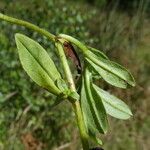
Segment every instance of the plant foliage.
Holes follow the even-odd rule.
[[[58,50],[57,52],[60,57],[60,60],[63,66],[63,70],[66,76],[67,77],[61,76],[60,72],[51,58],[44,48],[37,42],[26,36],[22,34],[17,33],[15,37],[19,55],[20,60],[23,67],[32,80],[40,86],[48,91],[57,97],[56,102],[61,103],[60,99],[66,99],[74,105],[77,101],[79,104],[77,110],[81,107],[81,111],[80,115],[83,115],[83,121],[81,118],[77,119],[81,134],[82,138],[82,130],[85,130],[87,135],[88,140],[92,140],[99,144],[102,144],[101,140],[97,138],[98,133],[105,134],[108,130],[108,125],[107,114],[119,119],[128,119],[132,114],[128,106],[122,101],[114,96],[103,90],[95,84],[93,79],[95,74],[96,73],[102,81],[103,78],[107,83],[120,88],[127,88],[135,85],[134,79],[130,72],[120,65],[108,59],[108,57],[102,52],[96,49],[90,47],[84,44],[71,36],[63,34],[59,34],[58,36],[55,36],[50,33],[41,30],[37,25],[32,28],[32,24],[29,25],[28,23],[0,14],[0,18],[7,21],[30,28],[51,39],[54,44]],[[73,86],[74,82],[68,65],[66,57],[64,53],[64,44],[65,42],[69,43],[72,48],[74,45],[79,48],[83,56],[83,69],[80,75],[80,80],[82,81],[79,85],[79,90],[77,91]],[[84,124],[86,129],[81,128],[80,123]],[[78,118],[79,118],[79,111],[77,111],[76,114]],[[83,148],[85,145],[83,142]]]

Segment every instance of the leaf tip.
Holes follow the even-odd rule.
[[[16,38],[20,37],[21,34],[20,33],[16,33],[15,35],[15,39]]]
[[[19,39],[20,41],[20,38],[22,35],[23,34],[17,33],[15,34],[15,38],[16,44]]]
[[[129,114],[131,118],[133,115],[132,111],[130,109]]]
[[[136,85],[135,79],[132,83],[132,86],[135,87]]]

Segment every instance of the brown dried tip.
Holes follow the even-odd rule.
[[[64,48],[66,56],[70,58],[75,65],[77,69],[78,74],[81,74],[81,65],[80,60],[74,48],[71,44],[72,43],[64,42],[63,46],[64,44]]]

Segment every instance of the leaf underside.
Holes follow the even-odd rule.
[[[87,58],[86,59],[89,64],[93,67],[95,71],[99,73],[99,74],[105,81],[114,86],[121,88],[126,88],[130,86],[135,86],[135,82],[133,77],[125,68],[118,64],[107,59],[107,58],[97,54],[96,56],[92,51],[88,51],[86,54]]]
[[[132,113],[128,106],[121,100],[113,95],[112,95],[106,91],[103,90],[97,86],[93,84],[93,86],[98,93],[102,100],[107,113],[112,116],[119,119],[129,119],[132,115]]]
[[[20,60],[22,65],[24,69],[34,82],[46,89],[54,94],[59,94],[60,92],[60,90],[55,86],[54,81],[60,78],[62,78],[61,77],[54,63],[51,59],[48,54],[42,46],[33,40],[24,35],[20,34],[16,34],[15,37],[19,55]]]

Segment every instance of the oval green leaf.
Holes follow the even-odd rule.
[[[122,80],[117,76],[113,74],[112,73],[105,70],[100,67],[91,61],[92,60],[87,59],[87,61],[95,71],[96,72],[108,83],[114,86],[121,88],[125,88],[129,85],[123,80]]]
[[[127,119],[131,117],[132,115],[132,113],[128,106],[121,100],[113,95],[112,95],[109,93],[103,90],[97,86],[93,84],[94,89],[97,91],[102,100],[107,113],[112,116],[119,119]]]
[[[57,95],[60,93],[60,90],[55,86],[54,81],[61,77],[55,66],[54,62],[51,59],[48,54],[42,46],[33,40],[26,36],[21,34],[16,34],[15,37],[16,42],[18,50],[20,60],[22,65],[24,69],[34,82],[46,89],[50,92]]]
[[[91,65],[103,78],[107,83],[108,81],[108,83],[121,88],[127,88],[129,86],[135,86],[135,81],[133,77],[125,68],[118,64],[107,59],[105,59],[101,57],[99,57],[90,51],[86,52],[87,59],[86,57],[86,59]]]

